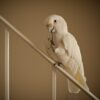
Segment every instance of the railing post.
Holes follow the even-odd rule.
[[[5,32],[5,100],[9,100],[9,33],[6,29]]]
[[[56,68],[53,67],[52,70],[52,100],[56,100]]]

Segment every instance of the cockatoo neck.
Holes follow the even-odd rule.
[[[63,23],[56,25],[55,29],[56,27],[56,33],[61,34],[66,34],[68,32],[68,28],[66,22],[63,22]]]
[[[58,35],[64,35],[68,33],[68,31],[67,27],[65,28],[61,27],[63,28],[58,28],[60,29],[56,30],[55,34]]]

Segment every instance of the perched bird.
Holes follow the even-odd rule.
[[[52,54],[49,55],[55,60],[63,65],[64,65],[64,69],[78,81],[82,86],[88,90],[89,90],[89,89],[86,82],[86,78],[84,74],[84,70],[83,65],[82,58],[79,46],[77,43],[76,39],[75,38],[72,34],[68,32],[68,29],[66,21],[61,16],[57,15],[53,15],[49,16],[46,20],[46,26],[47,28],[50,33],[51,37],[49,37],[50,44],[51,46],[47,49],[51,49],[52,53]],[[69,80],[67,78],[68,82],[68,89],[70,93],[79,93],[80,91],[80,89],[76,86]]]

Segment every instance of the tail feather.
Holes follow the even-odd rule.
[[[84,76],[78,71],[74,78],[86,89],[89,91],[89,89],[86,83],[86,79],[85,76]],[[80,89],[74,84],[69,80],[68,81],[68,89],[70,93],[79,93],[80,91]]]
[[[69,80],[68,81],[68,91],[71,93],[79,93],[80,91],[80,89],[74,84]]]

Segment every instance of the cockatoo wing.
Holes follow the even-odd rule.
[[[63,37],[62,42],[65,48],[66,52],[67,52],[69,57],[70,57],[69,61],[65,64],[67,65],[63,65],[66,67],[66,71],[68,69],[70,70],[68,70],[71,75],[82,85],[87,89],[88,89],[86,82],[86,78],[84,74],[84,71],[82,59],[80,51],[80,49],[75,38],[72,34],[69,33],[67,34]],[[77,93],[81,90],[79,88],[75,86],[72,82],[68,80],[68,84],[69,92],[73,93]]]

